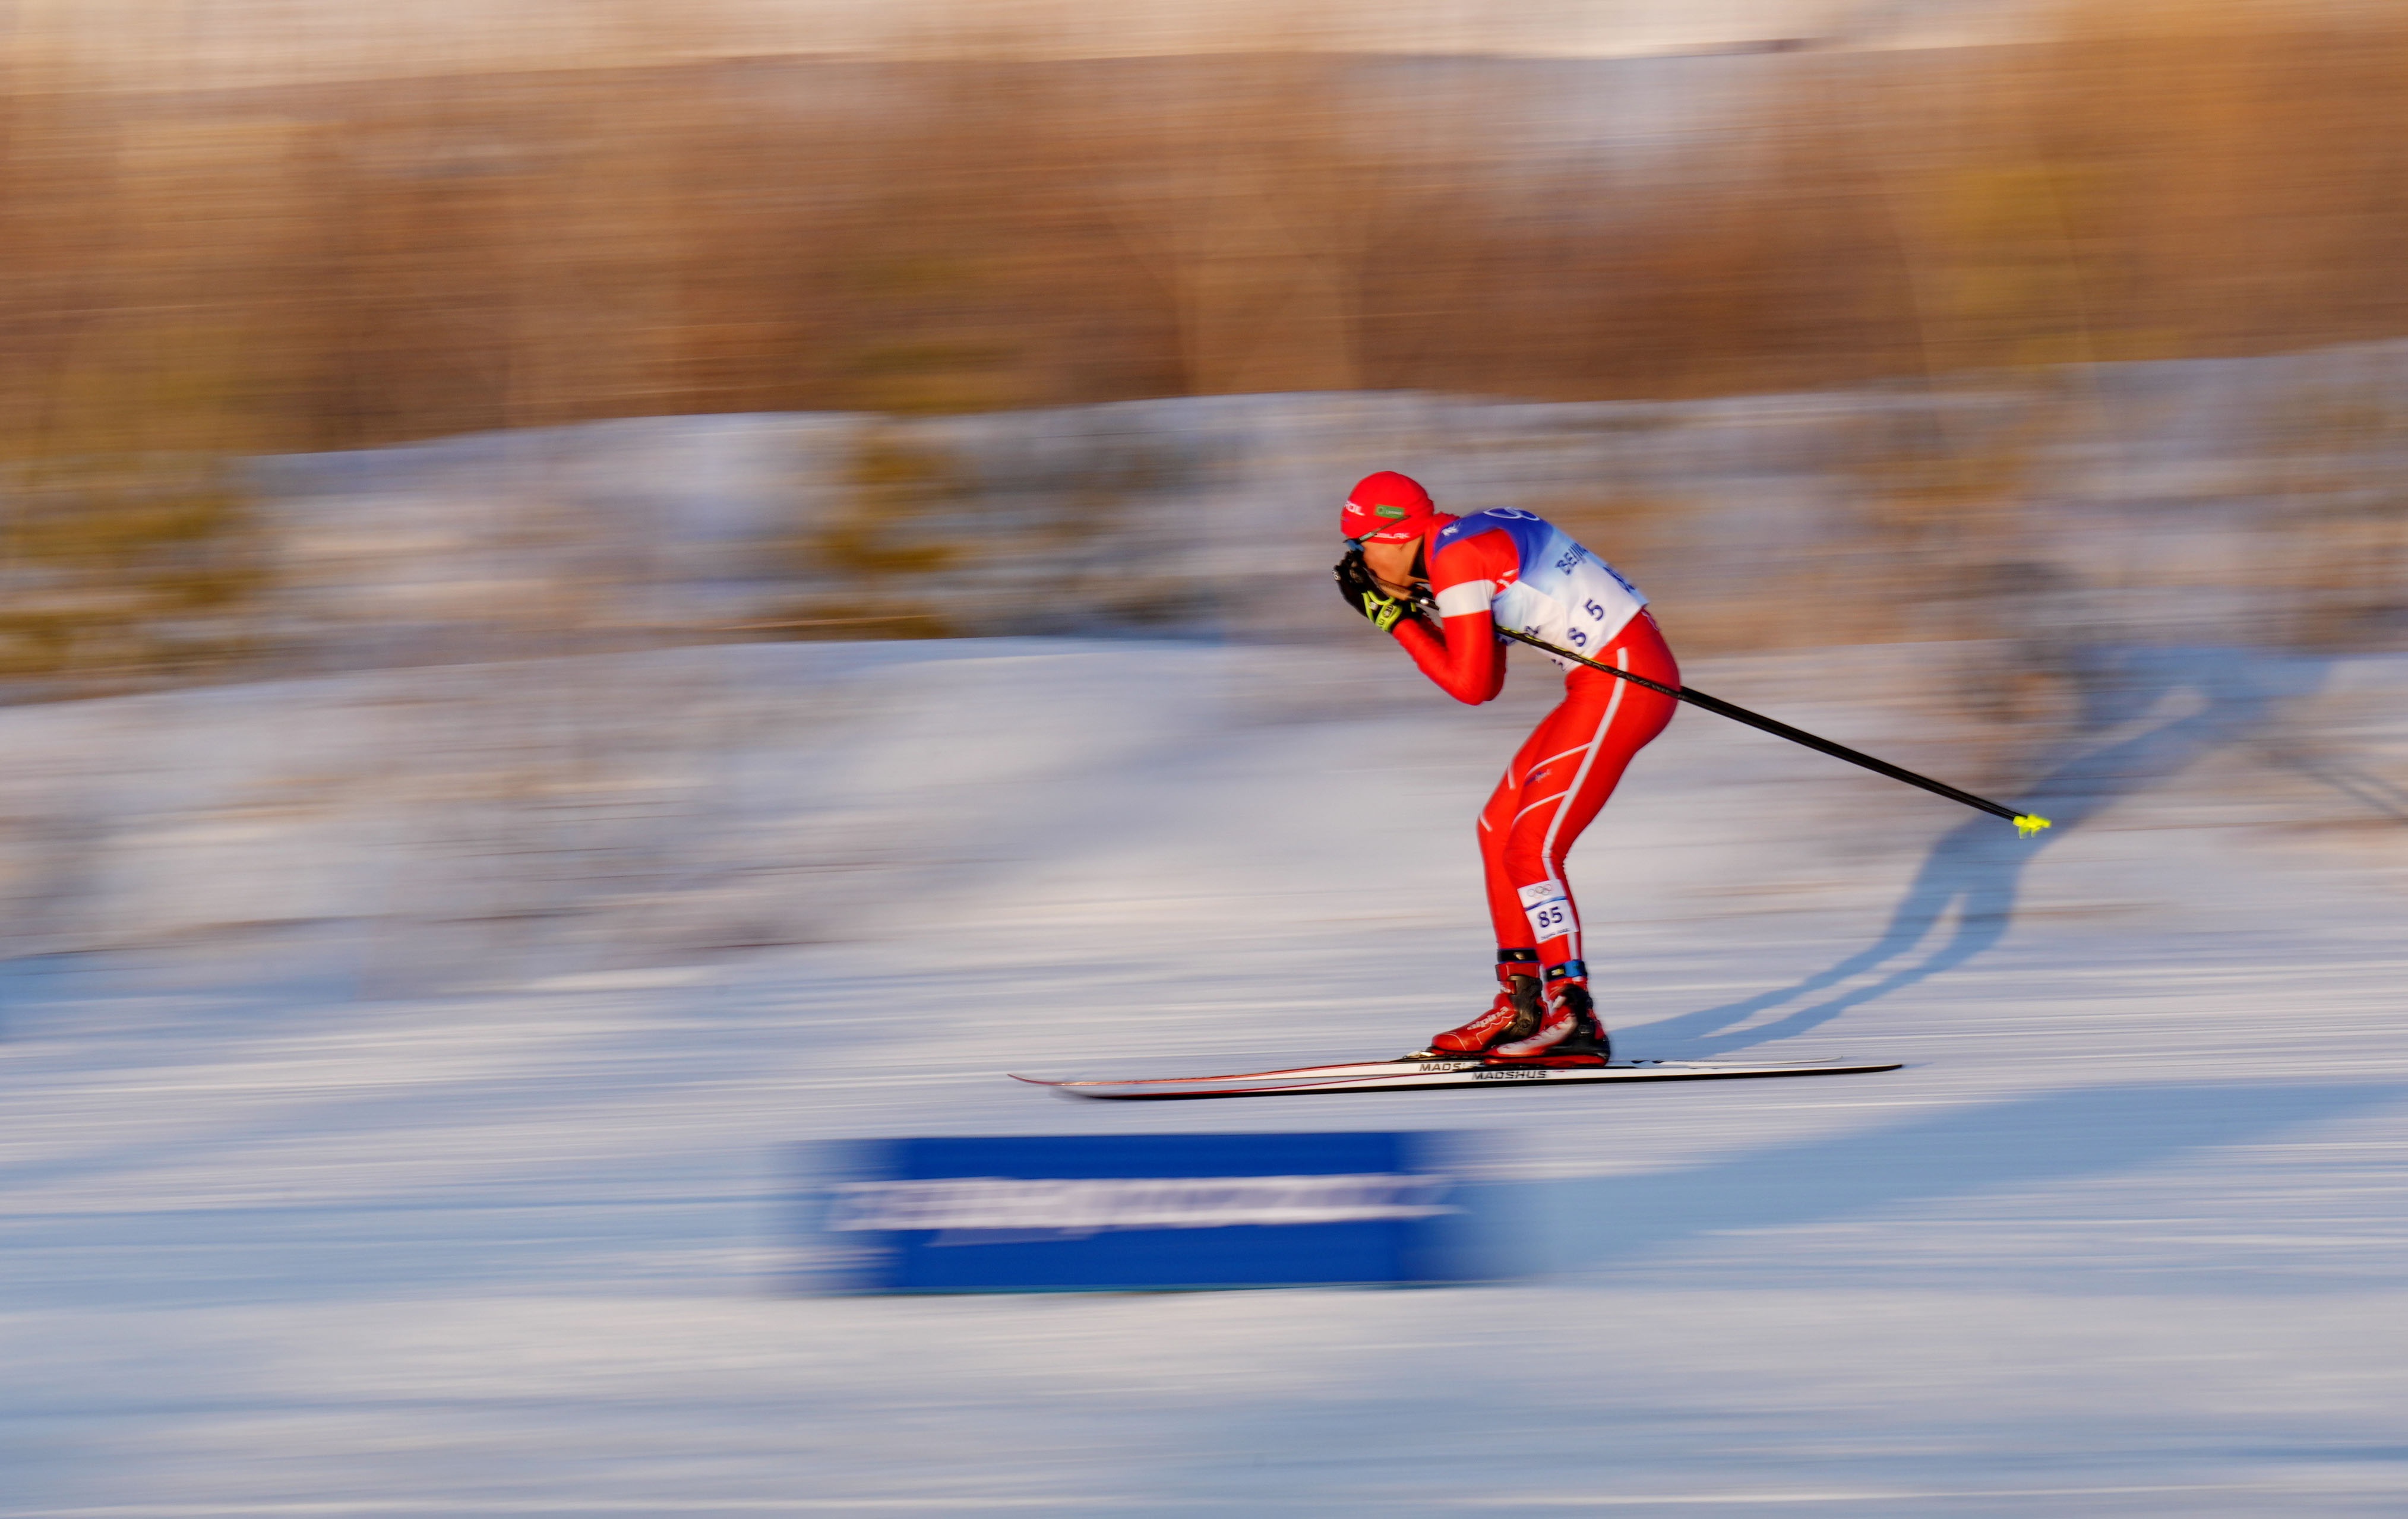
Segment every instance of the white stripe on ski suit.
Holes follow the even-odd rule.
[[[1569,790],[1564,795],[1567,804],[1559,809],[1551,822],[1541,845],[1541,857],[1549,880],[1561,881],[1561,870],[1555,849],[1555,838],[1571,798],[1577,795],[1585,781],[1603,740],[1613,723],[1628,682],[1614,677],[1614,687],[1605,714],[1589,744]],[[1566,886],[1565,895],[1571,917],[1567,961],[1584,959],[1580,916]],[[1626,647],[1616,646],[1613,660],[1618,666],[1628,667]]]
[[[1483,580],[1456,584],[1438,593],[1435,600],[1441,618],[1491,611],[1498,588],[1493,580]]]
[[[1556,793],[1527,804],[1517,811],[1513,819],[1509,822],[1509,828],[1529,811],[1571,794],[1569,790]]]
[[[1532,778],[1555,761],[1580,752],[1582,746],[1575,747],[1546,757],[1536,764],[1522,777],[1522,784],[1526,785]],[[1570,794],[1567,791],[1555,794],[1526,805],[1516,812],[1513,819],[1509,821],[1509,827],[1530,810],[1558,797]],[[1482,829],[1491,831],[1484,813],[1479,821]],[[1510,783],[1512,780],[1510,767],[1504,780]]]
[[[1563,758],[1579,752],[1583,745],[1574,747],[1544,758],[1532,767],[1523,777],[1524,785],[1541,770],[1556,760]]]

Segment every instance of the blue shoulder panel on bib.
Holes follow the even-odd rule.
[[[1491,509],[1469,514],[1441,529],[1437,537],[1437,546],[1441,549],[1456,541],[1493,529],[1502,529],[1512,539],[1525,569],[1541,553],[1548,540],[1558,531],[1537,514],[1515,509]]]

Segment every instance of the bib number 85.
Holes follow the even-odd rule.
[[[1571,931],[1574,926],[1570,903],[1566,889],[1560,881],[1547,881],[1521,889],[1520,896],[1527,922],[1535,938],[1540,940],[1559,937]]]

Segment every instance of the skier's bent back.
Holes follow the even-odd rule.
[[[1404,475],[1383,470],[1357,484],[1340,513],[1349,552],[1335,569],[1348,604],[1402,644],[1421,670],[1460,702],[1492,700],[1503,687],[1505,626],[1673,688],[1681,683],[1676,665],[1637,588],[1559,529],[1529,511],[1492,509],[1458,518],[1437,510],[1427,492]],[[1678,703],[1671,696],[1551,655],[1567,671],[1565,697],[1521,746],[1478,821],[1487,895],[1497,937],[1498,992],[1487,1011],[1433,1039],[1426,1054],[1598,1062],[1610,1048],[1589,991],[1580,917],[1563,879],[1563,857],[1611,795],[1632,756],[1664,729]]]

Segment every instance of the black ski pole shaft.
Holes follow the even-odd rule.
[[[1498,630],[1503,637],[1661,693],[1784,738],[2011,822],[2027,837],[2051,825],[2049,819],[2014,810],[1693,689],[1668,685],[1555,646],[1523,632],[1499,626]]]

